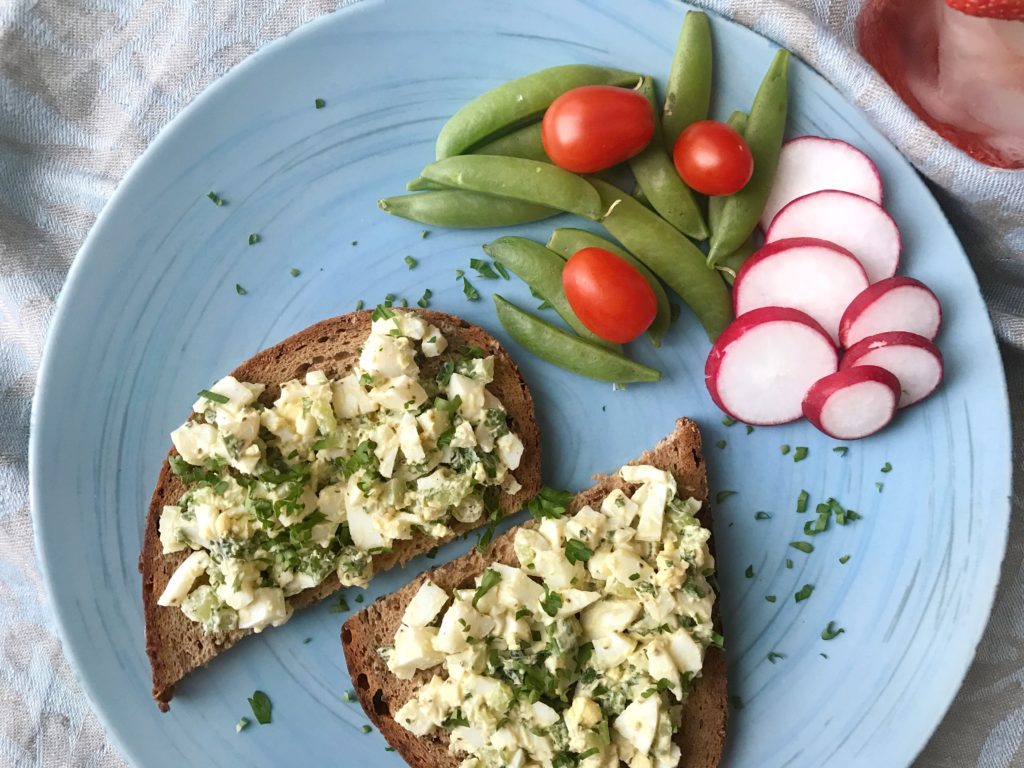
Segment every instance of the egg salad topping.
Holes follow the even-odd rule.
[[[285,598],[337,574],[341,584],[365,586],[373,573],[372,555],[388,551],[394,542],[418,536],[449,536],[453,521],[472,522],[497,515],[499,493],[516,493],[520,487],[511,472],[519,467],[524,445],[510,429],[503,405],[487,388],[494,376],[494,358],[473,347],[445,355],[447,341],[438,329],[415,314],[381,307],[373,312],[371,332],[351,373],[333,381],[320,369],[283,384],[271,407],[259,401],[265,385],[241,382],[229,375],[199,394],[192,419],[171,434],[176,453],[170,467],[189,487],[177,504],[163,507],[159,527],[163,553],[193,550],[173,574],[157,603],[177,607],[209,632],[278,626],[291,616]]]
[[[550,517],[515,533],[514,546],[519,568],[495,562],[476,579],[476,587],[448,592],[427,580],[408,605],[393,644],[380,650],[393,674],[408,680],[418,671],[444,665],[395,715],[397,722],[420,737],[440,728],[449,732],[451,752],[466,755],[460,768],[529,768],[535,766],[594,768],[675,768],[681,756],[673,737],[680,724],[682,707],[709,645],[722,643],[712,624],[714,561],[708,549],[709,532],[695,518],[702,504],[693,498],[680,499],[673,476],[653,466],[623,466],[619,475],[636,489],[629,495],[618,489],[605,496],[598,510],[586,505],[572,517]]]

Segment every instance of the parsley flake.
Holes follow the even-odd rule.
[[[494,587],[501,581],[501,575],[495,570],[487,568],[481,576],[481,580],[472,600],[472,607],[475,608],[480,600]]]
[[[879,470],[883,473],[887,473],[891,472],[893,468],[891,464],[892,463],[886,462],[882,468]]]
[[[251,246],[256,244],[261,241],[261,236],[257,233],[253,233],[248,236],[248,245]]]
[[[808,456],[809,450],[807,447],[799,446],[794,449],[794,463],[799,462],[803,460]]]
[[[811,543],[802,541],[794,541],[789,543],[789,546],[802,552],[808,554],[814,552],[814,547]]]
[[[271,717],[272,705],[268,696],[260,690],[256,690],[251,698],[247,699],[251,708],[254,716],[259,724],[263,725],[271,723]]]
[[[561,596],[557,592],[549,591],[545,585],[545,590],[546,594],[541,603],[541,607],[548,616],[554,617],[562,607],[563,601]]]
[[[748,565],[745,571],[745,577],[749,579],[754,577],[755,573],[752,564]]]
[[[227,201],[222,198],[215,191],[211,191],[207,193],[207,197],[217,206],[221,206],[225,205]]]
[[[470,267],[475,270],[478,276],[483,279],[498,279],[498,275],[488,261],[477,258],[472,258],[470,261]]]
[[[790,452],[791,448],[792,447],[788,444],[784,444],[780,446],[780,451],[782,455],[786,455]]]
[[[784,654],[772,651],[767,654],[767,659],[770,663],[775,664],[777,660],[783,660],[786,658]]]
[[[839,563],[842,564],[846,564],[849,560],[851,556],[847,554],[842,556],[839,559]]]
[[[844,457],[848,454],[849,448],[845,446],[837,446],[832,449],[834,453],[838,454]]]
[[[326,101],[321,98],[316,98],[314,104],[316,109],[323,109],[326,105]]]
[[[755,520],[764,520],[771,519],[771,514],[767,512],[763,511],[759,511],[755,513]]]
[[[833,640],[841,634],[845,632],[845,629],[838,626],[834,621],[830,621],[826,627],[821,633],[821,639],[828,641]]]
[[[804,601],[810,597],[814,590],[814,585],[809,584],[805,584],[794,596],[797,603]]]
[[[725,427],[730,427],[737,423],[736,419],[733,418],[727,415],[722,418],[721,422]]]
[[[736,495],[737,492],[729,490],[720,490],[716,495],[716,503],[722,503],[726,499],[733,495]]]
[[[593,553],[590,547],[585,543],[578,539],[569,539],[565,545],[565,557],[570,563],[574,565],[578,562],[588,562]]]
[[[404,256],[404,261],[408,269],[414,269],[418,265],[418,261],[410,255]]]
[[[298,268],[291,268],[289,272],[292,277],[296,277],[300,276],[301,272]]]
[[[462,277],[463,285],[463,292],[466,298],[470,301],[477,301],[480,297],[479,293],[466,277]]]
[[[765,595],[765,600],[770,603],[775,603],[777,599],[775,595]]]
[[[236,283],[235,287],[236,293],[240,296],[244,296],[248,293],[246,289],[241,285]]]
[[[429,305],[429,301],[433,294],[430,288],[425,288],[422,297],[417,301],[417,305],[422,308],[427,308]]]
[[[510,275],[506,267],[499,261],[494,261],[494,267],[504,280],[510,280]]]
[[[725,449],[727,445],[727,443],[723,438],[722,440],[718,440],[716,443],[716,447],[720,449]]]

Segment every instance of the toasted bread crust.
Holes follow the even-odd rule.
[[[161,710],[166,711],[176,684],[190,672],[204,665],[252,631],[240,630],[207,636],[200,625],[189,620],[178,607],[158,607],[157,601],[171,575],[189,552],[163,554],[159,536],[159,520],[163,506],[176,504],[186,488],[164,460],[149,506],[140,561],[147,650],[152,670],[153,696]],[[322,321],[255,355],[231,372],[239,380],[267,384],[259,401],[269,405],[278,397],[281,383],[304,375],[307,370],[323,370],[332,377],[346,373],[358,359],[360,348],[370,331],[370,311],[361,311]],[[503,516],[516,512],[538,491],[540,483],[540,441],[531,394],[516,364],[490,334],[458,317],[437,311],[416,310],[416,314],[438,327],[447,338],[451,355],[468,346],[476,346],[495,356],[494,380],[488,388],[501,400],[509,415],[510,428],[521,437],[525,449],[520,467],[513,473],[523,488],[515,495],[501,494],[499,505]],[[422,538],[396,542],[391,551],[373,557],[375,573],[404,563],[487,522],[482,520],[472,524],[452,523],[453,534],[445,539]],[[319,585],[287,598],[290,605],[296,610],[323,599],[342,588],[334,574]],[[448,357],[448,353],[432,361],[435,366]]]
[[[423,738],[411,734],[394,719],[393,714],[434,674],[433,670],[420,671],[412,680],[400,680],[392,674],[376,649],[391,643],[406,606],[427,578],[446,590],[471,586],[476,576],[494,561],[518,567],[513,545],[516,528],[495,539],[487,555],[474,551],[420,576],[414,582],[351,616],[343,626],[341,639],[355,691],[366,714],[387,740],[413,768],[457,768],[462,760],[448,751],[448,735],[440,731]],[[683,752],[679,768],[715,768],[721,760],[728,714],[726,685],[727,677],[724,651],[712,646],[706,654],[703,670],[684,706],[682,726],[675,739]],[[673,472],[681,496],[691,496],[703,501],[699,518],[703,526],[712,527],[706,472],[702,456],[700,434],[695,422],[679,418],[674,432],[630,464],[651,464]],[[597,505],[611,490],[628,486],[619,476],[596,475],[594,486],[576,495],[569,508],[572,513],[588,504]],[[714,622],[720,626],[716,603]]]

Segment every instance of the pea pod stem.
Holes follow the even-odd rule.
[[[493,298],[500,323],[506,332],[518,343],[535,356],[566,370],[596,380],[616,383],[649,382],[659,381],[661,375],[659,371],[629,359],[618,353],[566,332],[522,310],[497,293]]]
[[[708,223],[709,227],[713,233],[720,228],[722,211],[728,196],[713,196],[708,199]],[[726,122],[742,136],[745,132],[748,118],[746,113],[741,111],[734,111],[729,117]]]
[[[460,108],[443,126],[437,137],[435,151],[436,159],[440,160],[470,151],[482,144],[540,118],[555,98],[571,89],[586,85],[634,86],[640,79],[639,74],[588,64],[573,64],[547,68],[504,83],[480,95]]]
[[[728,289],[716,271],[707,267],[703,254],[690,240],[655,213],[649,210],[629,195],[615,187],[592,178],[591,183],[599,193],[605,211],[602,222],[606,229],[653,272],[680,296],[695,313],[711,339],[715,339],[732,319],[732,309]]]
[[[656,211],[675,228],[695,239],[702,240],[708,238],[708,230],[694,195],[680,177],[667,151],[659,121],[655,118],[655,134],[645,149],[629,160],[629,164],[645,197]],[[645,76],[638,89],[647,98],[653,111],[657,115],[657,102],[653,79]]]
[[[672,148],[681,133],[690,124],[707,119],[709,112],[712,82],[713,58],[712,37],[708,16],[701,12],[691,11],[686,13],[669,72],[662,118],[665,146]]]
[[[562,285],[562,272],[565,262],[558,254],[542,245],[523,237],[505,236],[483,246],[484,252],[493,259],[501,263],[515,274],[548,303],[578,336],[601,346],[621,351],[621,346],[600,338],[584,326],[570,306]]]
[[[646,266],[627,251],[608,240],[588,231],[575,228],[557,228],[552,233],[547,245],[549,249],[567,259],[583,248],[592,247],[602,248],[619,256],[635,266],[654,291],[658,311],[647,333],[654,347],[658,347],[671,322],[671,306],[666,292],[660,281]]]
[[[550,164],[519,158],[485,155],[463,155],[438,161],[425,167],[421,173],[422,178],[448,187],[492,195],[545,206],[573,213],[596,221],[601,216],[601,200],[597,192],[586,179]]]
[[[469,191],[447,189],[391,197],[378,200],[378,206],[387,213],[416,222],[440,227],[461,228],[485,228],[511,226],[540,220],[559,214],[557,210],[534,204]]]
[[[541,123],[538,121],[525,126],[478,147],[471,152],[475,154],[509,156],[549,163],[551,162],[543,146],[541,135]]]
[[[744,188],[724,200],[718,223],[718,229],[712,231],[708,263],[713,266],[720,260],[737,249],[754,231],[771,190],[782,144],[788,107],[788,86],[787,82],[789,53],[783,49],[777,52],[755,96],[750,110],[744,135],[754,160],[753,175]]]

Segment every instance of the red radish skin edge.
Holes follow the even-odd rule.
[[[933,393],[944,380],[944,362],[941,352],[935,344],[922,336],[912,333],[898,331],[872,335],[851,346],[844,355],[840,363],[840,370],[860,365],[876,365],[887,369],[899,379],[901,384],[901,397],[898,408],[904,408],[921,401]],[[914,357],[901,360],[892,352],[899,352],[901,348],[910,351]],[[931,371],[923,369],[922,364],[934,367]],[[891,357],[896,360],[882,360]],[[919,352],[929,357],[922,357]]]
[[[811,316],[820,326],[824,328],[834,343],[838,343],[838,333],[842,312],[831,307],[842,307],[844,311],[849,304],[863,289],[868,287],[868,279],[863,267],[852,253],[833,243],[815,238],[789,238],[764,245],[745,262],[737,274],[733,286],[733,302],[734,314],[739,317],[753,310],[746,309],[744,289],[746,281],[767,260],[787,251],[803,248],[818,248],[827,250],[840,257],[852,270],[854,274],[858,274],[856,292],[847,292],[842,296],[837,296],[835,301],[827,310],[832,328],[826,326],[821,317],[816,317],[807,311],[807,306],[795,306],[796,302],[789,303],[789,297],[797,295],[797,291],[786,290],[786,296],[772,296],[780,302],[773,306],[786,306],[797,309]]]
[[[774,217],[765,235],[765,242],[769,243],[794,237],[816,237],[836,244],[848,250],[862,263],[870,282],[874,283],[894,275],[899,266],[902,249],[902,235],[894,219],[874,200],[849,191],[827,189],[809,193],[796,198],[785,205]],[[817,206],[826,205],[849,207],[851,215],[847,220],[857,217],[880,217],[885,220],[889,230],[885,235],[892,235],[890,248],[871,248],[871,257],[866,252],[868,247],[852,247],[852,242],[838,242],[847,238],[831,237],[831,232],[815,219],[814,212]],[[878,221],[872,221],[867,224],[869,231],[874,231]],[[812,223],[803,226],[800,220],[808,217]],[[880,253],[884,256],[880,259],[876,257]]]
[[[801,405],[807,390],[818,379],[835,372],[838,366],[838,353],[827,332],[813,318],[798,310],[785,307],[764,307],[753,310],[734,320],[722,333],[713,346],[705,364],[705,380],[711,398],[720,409],[736,419],[755,426],[768,426],[796,420],[802,416]],[[741,407],[735,407],[726,401],[720,386],[729,353],[736,354],[745,335],[772,324],[799,326],[811,334],[802,338],[795,344],[784,345],[784,351],[794,356],[794,364],[799,367],[801,354],[807,360],[808,339],[819,339],[822,362],[819,370],[809,372],[800,392],[781,392],[789,402],[780,415],[769,418],[760,418]],[[751,386],[757,391],[752,397],[764,398],[771,394],[770,382],[759,388],[758,382],[750,381]],[[791,332],[792,328],[783,328],[782,332]]]
[[[840,441],[862,439],[881,430],[891,422],[896,412],[901,393],[899,380],[891,372],[878,366],[864,365],[841,370],[821,379],[812,386],[805,397],[802,406],[804,416],[821,432]],[[842,416],[830,412],[836,408],[840,409]]]
[[[931,341],[936,337],[941,327],[942,319],[942,310],[941,303],[935,294],[923,283],[913,278],[904,276],[895,276],[871,285],[851,302],[840,322],[839,337],[843,347],[849,347],[870,335],[881,332],[906,332],[915,333]],[[922,324],[919,309],[905,308],[903,316],[887,323],[888,327],[876,329],[872,334],[858,331],[857,324],[877,303],[893,291],[909,290],[921,291],[919,298],[930,299],[934,304],[934,320]]]

